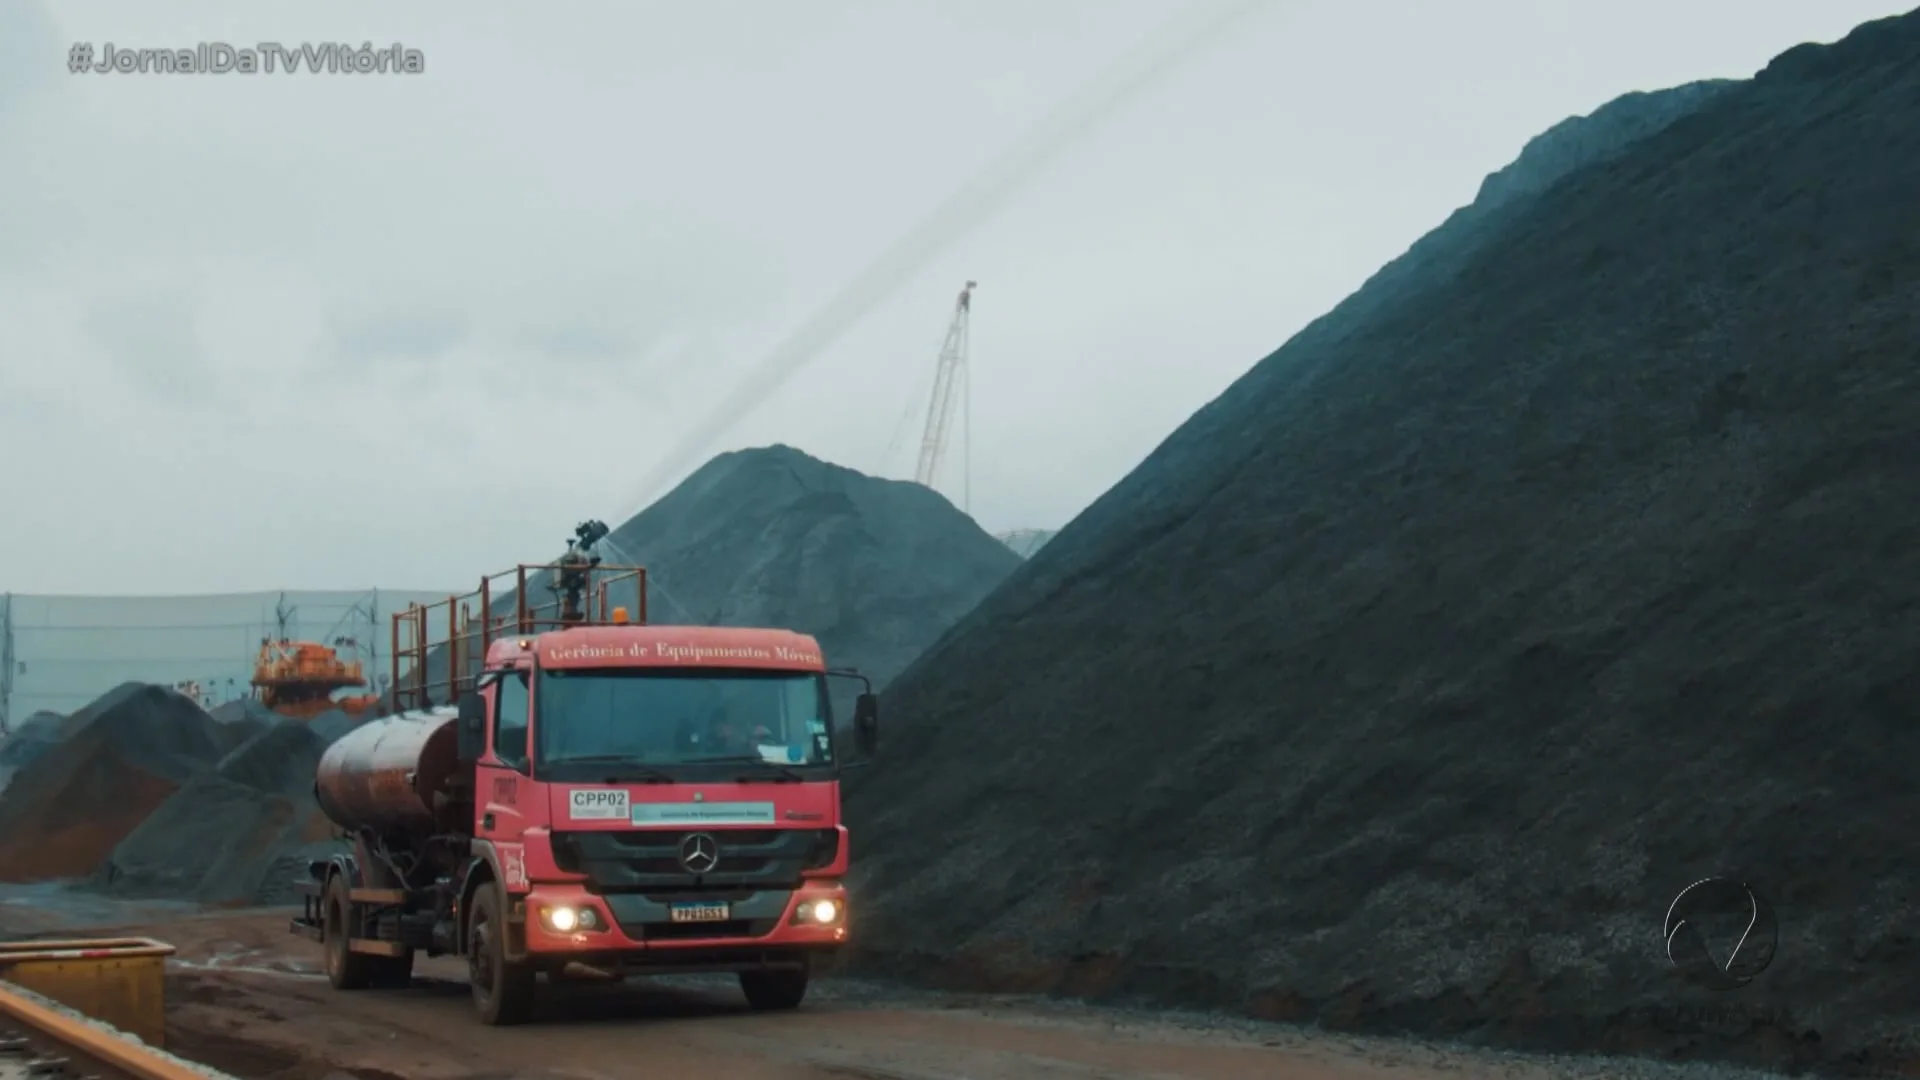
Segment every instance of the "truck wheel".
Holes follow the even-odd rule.
[[[483,1023],[493,1027],[523,1023],[531,1016],[534,1001],[537,971],[531,965],[509,964],[506,958],[506,926],[498,890],[488,885],[475,895],[468,940],[469,977],[475,1007]]]
[[[809,972],[803,967],[797,970],[786,969],[778,970],[744,971],[739,974],[740,985],[751,1007],[759,1011],[787,1010],[796,1008],[803,1000],[808,986]]]
[[[377,958],[353,952],[349,947],[353,924],[349,916],[352,911],[348,885],[344,875],[336,874],[329,881],[325,894],[323,924],[323,945],[326,972],[331,986],[338,990],[356,990],[368,987],[374,980]]]

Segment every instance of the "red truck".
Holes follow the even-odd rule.
[[[556,565],[518,567],[511,612],[498,612],[491,577],[474,593],[395,614],[391,685],[394,712],[356,728],[324,752],[314,788],[321,809],[351,842],[351,851],[310,864],[295,932],[323,943],[328,980],[339,990],[406,984],[417,954],[465,956],[477,1013],[486,1025],[524,1022],[532,1014],[538,975],[734,972],[753,1008],[789,1009],[802,1002],[812,968],[848,941],[848,838],[841,817],[839,773],[873,760],[879,715],[870,683],[855,672],[828,670],[814,638],[787,630],[647,625],[645,571],[574,557]],[[828,679],[836,675],[861,681],[848,731],[835,727]],[[558,599],[541,607],[526,599],[544,581]],[[619,587],[633,589],[632,607],[612,603]]]

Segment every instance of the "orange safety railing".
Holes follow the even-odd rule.
[[[484,666],[487,652],[494,640],[573,627],[645,623],[647,618],[646,571],[638,566],[574,564],[522,564],[512,570],[482,578],[477,590],[428,604],[414,604],[392,616],[391,691],[396,711],[456,703],[459,695],[472,688]],[[568,610],[569,597],[556,587],[564,573],[582,574],[577,610]],[[544,603],[529,595],[530,588],[552,596]]]

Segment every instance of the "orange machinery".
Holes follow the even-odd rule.
[[[261,644],[252,681],[256,699],[273,712],[300,719],[310,719],[334,708],[356,716],[376,709],[380,694],[372,692],[335,699],[338,691],[369,686],[360,660],[343,658],[337,647],[316,642],[266,639]],[[354,643],[342,638],[338,644],[349,647]]]

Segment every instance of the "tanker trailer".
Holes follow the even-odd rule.
[[[338,989],[401,985],[409,982],[416,946],[424,946],[430,954],[457,951],[451,936],[453,908],[450,890],[470,859],[473,814],[472,769],[460,760],[458,711],[450,707],[393,714],[361,725],[330,745],[319,762],[313,791],[321,811],[352,841],[351,853],[309,865],[310,880],[298,883],[305,895],[303,915],[294,921],[294,930],[324,944],[328,979]]]

